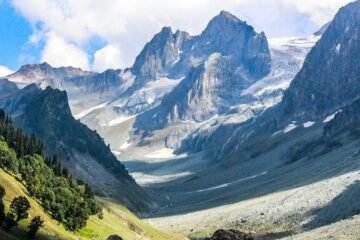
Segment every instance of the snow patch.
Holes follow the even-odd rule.
[[[120,155],[121,153],[121,152],[113,150],[111,152],[115,155]]]
[[[135,116],[130,116],[126,117],[119,117],[114,119],[110,121],[109,120],[108,126],[115,126],[120,124],[134,117]]]
[[[177,156],[174,153],[174,149],[166,148],[164,148],[157,151],[151,153],[147,155],[144,156],[147,158],[158,159],[162,159],[173,158]]]
[[[177,85],[182,81],[184,77],[177,79],[171,79],[164,77],[162,78],[148,82],[145,86],[134,93],[126,103],[127,107],[132,107],[137,105],[146,103],[151,105],[168,93]],[[118,107],[122,107],[121,103]]]
[[[293,130],[297,128],[297,125],[293,123],[289,124],[283,131],[283,133],[287,133],[292,131]]]
[[[80,119],[87,115],[93,111],[97,109],[103,108],[104,107],[108,105],[108,102],[106,102],[101,104],[100,104],[96,106],[90,108],[82,111],[79,113],[75,115],[74,114],[75,119]]]
[[[324,119],[323,123],[327,123],[334,119],[334,118],[338,112],[339,113],[343,111],[341,110],[339,110],[334,113],[328,116]]]
[[[190,175],[192,173],[188,171],[184,172],[182,172],[174,174],[162,175],[155,175],[145,174],[141,172],[134,172],[130,174],[136,179],[136,182],[142,186],[145,186],[158,183],[163,183],[167,182],[183,177]]]
[[[341,46],[341,45],[339,42],[336,47],[336,53],[339,54],[340,54]]]
[[[305,128],[308,128],[314,125],[316,123],[312,121],[309,121],[303,124],[304,129]]]
[[[155,99],[151,97],[150,96],[147,100],[147,103],[150,104],[154,103],[155,101]]]
[[[280,131],[282,130],[278,131],[272,134],[272,136],[275,136],[281,133],[283,131]]]
[[[259,174],[244,178],[236,180],[236,181],[231,182],[223,184],[214,187],[198,190],[193,192],[189,192],[187,193],[191,193],[198,192],[196,193],[203,192],[213,190],[221,188],[224,188],[234,184],[248,180],[250,180],[256,178],[260,176],[266,175],[268,172],[266,171]]]

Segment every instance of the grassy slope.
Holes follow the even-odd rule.
[[[104,217],[101,221],[97,216],[91,216],[86,227],[75,234],[72,233],[65,230],[63,226],[56,221],[52,219],[44,212],[42,208],[34,199],[30,198],[24,186],[13,177],[0,169],[0,184],[4,186],[6,190],[6,195],[4,200],[7,210],[13,198],[21,195],[27,197],[31,205],[31,209],[29,212],[29,218],[26,220],[20,221],[19,227],[12,229],[11,234],[17,238],[12,238],[6,233],[0,230],[0,239],[23,239],[26,235],[26,227],[33,216],[40,215],[45,221],[45,227],[39,231],[38,239],[106,239],[109,235],[116,234],[127,240],[146,239],[163,240],[174,239],[184,239],[184,237],[164,232],[156,229],[143,222],[120,204],[108,199],[99,198],[98,200],[103,204],[104,208],[103,211]]]

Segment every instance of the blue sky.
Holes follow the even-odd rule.
[[[12,69],[18,68],[20,63],[20,58],[24,51],[26,51],[26,44],[28,40],[29,35],[31,35],[32,31],[31,27],[28,21],[21,16],[15,12],[14,8],[10,5],[8,1],[0,1],[0,65],[4,65]],[[37,54],[34,51],[33,54]]]
[[[102,71],[108,68],[122,68],[131,66],[136,56],[148,40],[164,26],[171,26],[174,30],[179,29],[187,31],[193,34],[199,34],[205,27],[208,21],[222,10],[227,10],[254,26],[257,31],[264,31],[268,37],[301,36],[308,36],[325,23],[331,20],[339,8],[351,0],[219,0],[184,0],[180,1],[170,0],[101,0],[0,0],[0,76],[4,69],[16,70],[22,65],[28,63],[37,63],[45,61],[54,66],[73,66],[98,71]]]

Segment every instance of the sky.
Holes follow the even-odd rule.
[[[55,67],[66,66],[72,66],[94,71],[103,71],[109,68],[116,69],[130,67],[145,44],[164,26],[171,26],[174,32],[178,29],[186,31],[193,35],[198,35],[206,26],[210,19],[217,15],[222,10],[228,11],[255,27],[256,32],[264,31],[268,37],[306,36],[310,35],[332,19],[340,7],[345,5],[352,0],[204,0],[60,0],[0,0],[0,76],[5,76],[25,64],[47,62]]]

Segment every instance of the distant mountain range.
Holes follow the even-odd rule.
[[[258,115],[281,100],[283,92],[302,65],[303,58],[319,37],[313,36],[306,38],[272,39],[269,44],[264,33],[257,33],[253,27],[226,11],[223,11],[212,19],[200,35],[193,36],[178,29],[174,34],[170,27],[165,27],[148,42],[136,59],[133,67],[123,70],[108,70],[102,73],[96,73],[70,67],[53,68],[47,63],[36,65],[25,65],[19,71],[6,77],[20,87],[34,83],[44,90],[47,86],[66,91],[73,116],[98,132],[110,146],[115,154],[127,153],[121,157],[128,159],[136,158],[138,148],[151,143],[150,152],[165,148],[184,151],[199,149],[199,144],[186,148],[191,139],[200,139],[215,131],[217,127],[229,123],[239,123]]]

